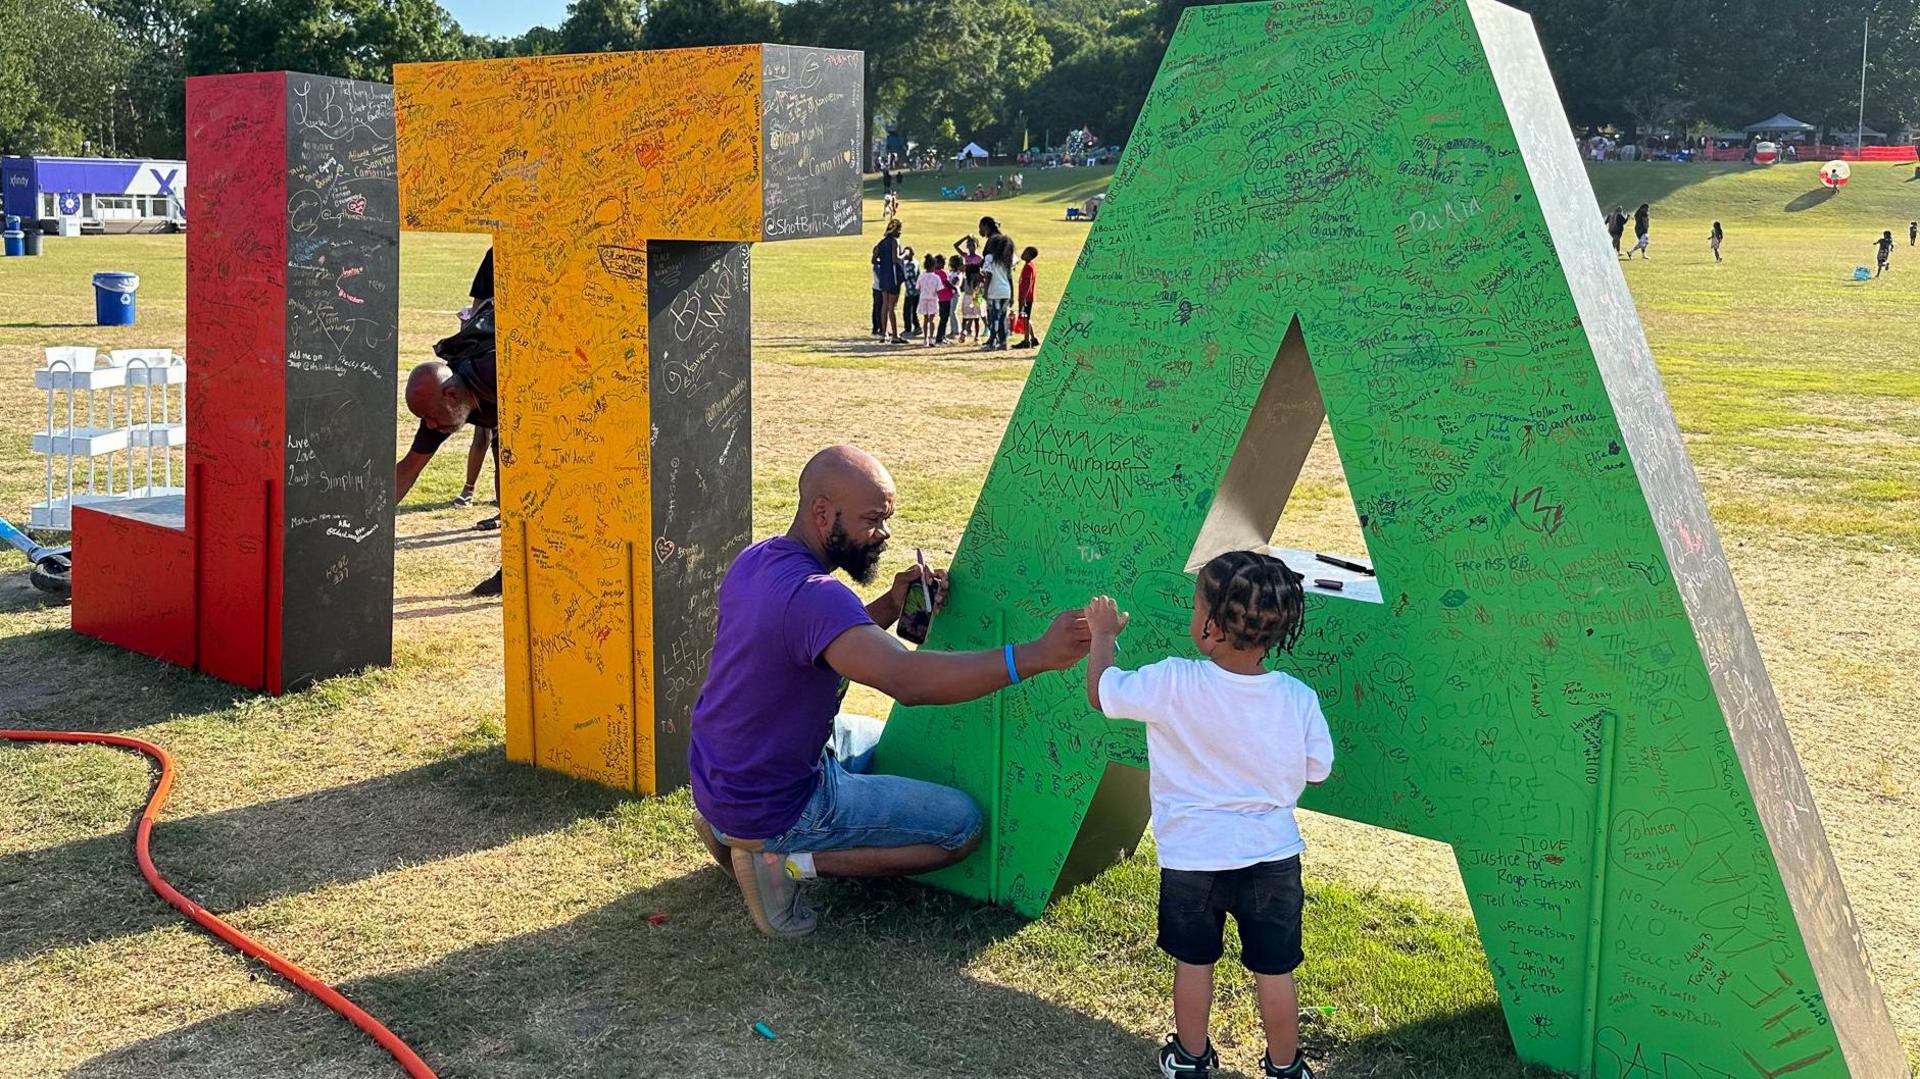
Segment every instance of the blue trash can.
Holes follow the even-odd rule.
[[[25,254],[24,246],[25,242],[23,232],[17,229],[8,229],[0,232],[0,243],[3,247],[5,256],[20,256]]]
[[[136,295],[139,283],[138,274],[123,272],[99,272],[92,279],[96,297],[96,321],[99,326],[135,324],[137,311]]]

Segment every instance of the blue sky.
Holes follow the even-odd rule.
[[[557,27],[565,17],[567,0],[441,0],[441,4],[467,32],[495,36],[514,36],[535,25]]]

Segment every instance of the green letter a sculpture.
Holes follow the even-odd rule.
[[[1129,667],[1184,652],[1192,566],[1223,549],[1265,543],[1324,413],[1329,419],[1379,579],[1310,596],[1307,637],[1280,663],[1319,690],[1339,748],[1335,772],[1308,807],[1452,844],[1521,1057],[1606,1079],[1906,1075],[1906,1066],[1756,646],[1529,20],[1486,0],[1280,0],[1189,9],[1172,44],[992,468],[954,563],[955,594],[928,647],[974,649],[1037,634],[1050,614],[1108,590],[1135,613],[1120,658]],[[969,706],[896,710],[880,748],[879,767],[963,787],[989,809],[983,851],[933,882],[1036,915],[1056,891],[1099,870],[1141,835],[1145,798],[1143,733],[1091,714],[1075,677],[1046,676]]]

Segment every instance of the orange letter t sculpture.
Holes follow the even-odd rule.
[[[396,66],[395,77],[403,229],[494,233],[501,449],[507,745],[510,757],[642,793],[664,792],[685,783],[687,722],[712,646],[716,582],[751,533],[748,243],[860,232],[861,53],[766,45]]]

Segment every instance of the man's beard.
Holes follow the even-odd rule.
[[[835,523],[826,540],[824,551],[830,567],[844,570],[857,583],[865,585],[873,581],[878,563],[886,547],[885,539],[865,546],[855,544],[842,526],[840,518],[836,515]]]

